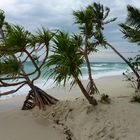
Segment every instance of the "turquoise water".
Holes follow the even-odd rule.
[[[128,68],[127,64],[118,62],[91,62],[91,68],[93,76],[95,79],[106,76],[113,75],[119,75],[121,74],[128,69]],[[80,78],[85,79],[88,75],[88,71],[86,65],[87,64],[83,64],[81,67],[82,75],[84,75]],[[34,69],[33,64],[32,66],[31,62],[27,62],[25,66],[26,73],[27,72],[32,72]],[[42,77],[41,75],[41,79],[44,79],[43,75]]]
[[[93,78],[96,79],[106,76],[111,76],[120,75],[128,69],[128,67],[125,63],[115,62],[91,62],[91,66]],[[50,80],[46,81],[46,77],[45,79],[42,75],[36,82],[35,84],[40,87],[40,88],[45,89],[51,88],[55,86],[53,83],[53,79],[48,79]],[[86,65],[87,64],[83,64],[81,67],[82,75],[81,79],[83,80],[87,80],[88,78],[88,71]],[[34,68],[32,64],[30,63],[32,62],[27,62],[25,65],[25,70],[26,72],[30,72],[34,71]],[[17,94],[23,94],[28,93],[29,88],[28,86],[24,86],[22,89],[17,92]],[[7,87],[5,88],[0,88],[1,92],[10,90],[12,89],[13,91],[13,87]],[[2,99],[6,98],[10,98],[7,96],[3,97],[2,98]],[[11,95],[14,96],[14,95],[15,94]],[[46,83],[45,85],[43,84]]]
[[[97,62],[95,63],[91,63],[91,67],[93,76],[95,79],[106,76],[116,75],[120,75],[125,71],[129,68],[128,67],[125,63],[115,62],[116,63],[112,62],[114,63],[108,62]],[[88,71],[87,70],[86,65],[83,65],[81,68],[83,75],[83,79],[86,75],[87,76]]]

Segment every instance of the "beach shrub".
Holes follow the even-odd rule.
[[[106,104],[110,104],[111,102],[111,98],[110,100],[109,95],[105,94],[102,94],[101,97],[100,102]]]
[[[131,102],[135,102],[140,103],[140,95],[134,95],[131,100]]]
[[[128,82],[130,87],[136,90],[134,91],[137,91],[137,81],[133,74],[132,75],[132,71],[131,73],[128,69],[127,71],[123,73],[124,77],[125,77],[125,81],[127,81]]]

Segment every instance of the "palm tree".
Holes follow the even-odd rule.
[[[118,51],[117,50],[115,47],[108,42],[107,41],[104,36],[103,34],[104,26],[104,25],[114,21],[116,20],[116,18],[106,21],[104,20],[107,18],[110,11],[109,8],[105,8],[101,5],[99,4],[95,5],[97,4],[92,4],[94,5],[90,8],[92,8],[94,12],[95,20],[93,17],[93,20],[96,26],[95,25],[96,32],[94,33],[97,33],[93,36],[98,40],[98,43],[104,46],[109,46],[118,56],[119,54],[119,58],[120,56],[124,62],[129,66],[136,76],[139,82],[140,77],[138,73],[131,63]],[[137,15],[133,15],[134,18]],[[128,21],[130,21],[129,19],[128,17]],[[123,27],[125,26],[123,25],[122,25]],[[100,15],[102,16],[99,16]]]
[[[75,24],[78,24],[79,26],[80,32],[81,30],[81,35],[83,40],[82,44],[84,48],[83,49],[81,45],[83,55],[84,55],[85,60],[87,65],[89,78],[90,82],[89,81],[88,87],[90,94],[94,94],[95,92],[99,93],[99,91],[96,86],[92,77],[91,67],[90,64],[88,54],[89,56],[90,51],[94,51],[94,48],[91,47],[90,40],[92,37],[93,29],[94,25],[92,21],[93,15],[93,10],[92,12],[91,8],[88,7],[84,10],[73,11],[73,13],[75,20]]]
[[[24,103],[22,108],[23,110],[27,109],[31,109],[35,106],[37,106],[41,109],[44,109],[46,104],[47,105],[55,104],[58,100],[47,94],[34,84],[35,81],[40,77],[41,73],[41,69],[43,66],[48,56],[49,46],[50,40],[54,37],[54,33],[49,31],[44,28],[43,28],[36,33],[36,35],[33,35],[22,27],[20,26],[10,26],[9,24],[8,29],[6,27],[4,33],[3,26],[1,26],[1,38],[2,36],[0,43],[0,59],[1,57],[0,66],[0,75],[2,75],[0,78],[0,87],[5,87],[18,86],[15,90],[11,90],[7,92],[1,93],[0,92],[0,96],[2,96],[12,94],[16,92],[22,87],[26,85],[28,85],[31,89]],[[36,59],[38,58],[34,57],[34,53],[39,51],[45,49],[45,52],[44,57],[40,64],[37,63]],[[34,70],[31,72],[26,72],[24,66],[27,61],[30,61],[34,67]],[[30,75],[34,75],[34,78],[31,79]],[[9,80],[13,80],[12,84],[11,82],[10,84]],[[3,21],[4,19],[0,20],[3,22],[4,23]],[[6,16],[2,16],[0,17],[4,17]]]
[[[114,18],[107,20],[106,19],[110,11],[110,9],[106,7],[104,9],[103,5],[102,5],[98,3],[94,3],[88,6],[84,9],[76,11],[73,12],[74,17],[76,22],[75,23],[79,25],[79,28],[84,41],[83,42],[84,45],[83,52],[86,62],[88,70],[90,82],[89,88],[90,86],[91,93],[98,92],[99,92],[93,80],[91,70],[90,64],[88,56],[91,52],[95,52],[97,51],[96,47],[100,45],[105,47],[106,49],[106,45],[109,45],[115,51],[116,51],[115,48],[114,48],[108,44],[107,43],[103,34],[102,31],[104,29],[103,25],[110,23],[116,20],[116,18]],[[118,51],[117,53],[119,53]]]
[[[138,43],[136,44],[140,45],[140,10],[136,8],[129,5],[128,4],[127,9],[128,13],[127,18],[125,23],[120,24],[122,33],[124,34],[124,38],[127,38],[130,42],[134,43]],[[138,62],[134,64],[133,68],[134,68],[136,72],[135,73],[137,77],[138,85],[137,84],[137,89],[140,89],[140,76],[138,72],[136,70],[139,64],[140,67],[140,62],[137,60],[140,60],[140,56],[138,54],[135,58],[135,63],[136,61]],[[135,67],[136,64],[136,69]]]
[[[89,102],[89,103],[93,105],[97,105],[97,102],[94,97],[90,96],[90,95],[86,90],[79,78],[80,75],[82,74],[80,68],[81,66],[84,62],[83,56],[80,51],[81,41],[81,37],[76,35],[69,36],[71,35],[68,34],[63,32],[59,32],[55,37],[54,41],[54,45],[52,47],[52,51],[54,54],[49,57],[47,63],[46,61],[45,73],[47,74],[48,78],[53,78],[56,84],[61,84],[65,85],[68,80],[72,79],[72,84],[73,86],[76,82],[84,95]],[[47,68],[47,73],[46,70],[46,66]]]

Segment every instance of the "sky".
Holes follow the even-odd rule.
[[[74,32],[78,32],[78,28],[77,27],[74,23],[74,19],[72,15],[72,11],[75,10],[79,10],[90,4],[94,2],[98,2],[110,8],[110,13],[109,18],[112,18],[117,17],[117,20],[113,23],[111,23],[105,26],[105,30],[104,31],[106,38],[108,41],[110,43],[127,58],[128,57],[133,57],[139,49],[140,51],[140,46],[137,46],[131,43],[128,43],[128,41],[123,39],[123,35],[120,31],[120,26],[119,28],[118,24],[124,22],[127,16],[127,7],[126,7],[128,4],[134,6],[138,8],[140,8],[140,0],[86,0],[5,0],[1,0],[0,5],[0,9],[4,10],[6,17],[6,21],[10,22],[11,23],[21,25],[25,27],[27,29],[33,32],[38,28],[42,26],[46,27],[50,29],[60,29],[70,33]],[[108,49],[104,49],[100,46],[99,49],[98,53],[90,55],[91,62],[92,61],[121,61],[121,60],[112,50]]]

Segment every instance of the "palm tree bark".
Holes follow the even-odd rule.
[[[140,92],[140,79],[139,77],[138,82],[137,88]]]
[[[86,62],[88,70],[89,79],[90,81],[90,92],[91,90],[90,94],[93,94],[96,93],[94,92],[99,93],[99,90],[97,88],[95,83],[94,82],[93,78],[92,77],[91,68],[88,56],[88,48],[87,50],[88,44],[88,36],[89,35],[85,34],[85,56],[84,54]],[[86,31],[86,26],[85,28],[85,33]]]
[[[89,94],[93,94],[96,93],[94,92],[99,93],[99,91],[97,87],[96,88],[96,84],[95,84],[93,79],[92,76],[90,63],[87,55],[85,53],[85,58],[88,70],[88,72],[90,83],[90,87],[91,93]]]
[[[81,82],[77,77],[76,81],[82,92],[90,104],[95,105],[97,105],[97,103],[96,99],[92,96],[89,95]]]

